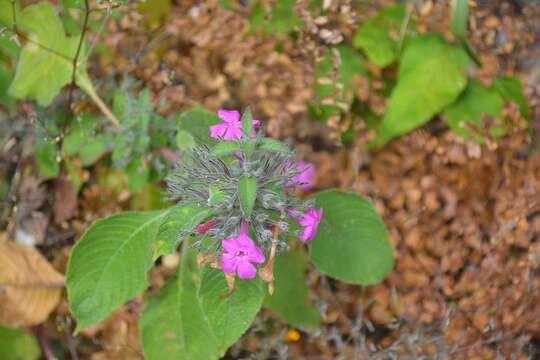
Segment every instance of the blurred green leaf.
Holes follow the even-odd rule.
[[[146,0],[139,3],[139,12],[144,15],[146,23],[151,27],[156,27],[163,23],[167,18],[171,9],[171,0]]]
[[[328,119],[331,115],[345,111],[349,108],[354,99],[355,91],[355,86],[354,79],[358,76],[367,76],[367,71],[364,65],[365,61],[363,56],[351,47],[344,45],[340,45],[335,50],[329,49],[325,54],[315,73],[315,83],[314,90],[317,98],[317,102],[311,103],[311,109],[312,115],[317,119],[324,120]]]
[[[74,56],[79,42],[79,38],[66,38],[62,24],[55,12],[54,6],[49,3],[43,2],[28,6],[20,12],[17,24],[19,29],[28,34],[35,42],[28,42],[23,48],[20,55],[14,79],[10,86],[8,91],[10,95],[16,98],[31,98],[36,100],[41,106],[48,106],[64,86],[71,82],[73,65],[71,60]],[[82,76],[86,79],[85,64],[79,64],[77,75],[77,83]],[[40,46],[33,43],[38,42]]]
[[[204,144],[210,146],[217,144],[217,140],[211,138],[209,128],[210,126],[221,122],[219,118],[215,113],[204,110],[199,107],[192,110],[186,111],[180,114],[178,120],[179,129],[189,132],[198,144]]]
[[[464,91],[457,100],[445,109],[444,114],[452,130],[466,138],[473,138],[479,142],[483,142],[486,130],[488,130],[484,121],[484,115],[490,115],[497,122],[490,126],[499,128],[502,126],[503,134],[505,131],[501,111],[504,105],[502,96],[492,87],[486,87],[476,80],[471,80]]]
[[[426,123],[446,106],[454,101],[464,89],[467,83],[467,76],[468,56],[462,49],[449,45],[437,34],[426,34],[412,40],[404,50],[399,69],[397,84],[393,90],[376,139],[371,145],[377,147],[384,145],[387,141],[395,137],[406,133]]]
[[[18,1],[4,0],[0,0],[0,27],[5,27],[12,28],[14,18],[19,19],[20,15],[20,6]]]
[[[530,120],[530,110],[527,99],[522,91],[520,80],[515,77],[500,77],[495,80],[492,86],[501,96],[507,100],[513,101],[517,103],[520,109],[521,114],[525,119]]]
[[[0,358],[3,360],[36,360],[40,357],[41,351],[35,337],[30,335],[21,329],[12,329],[0,326]]]
[[[258,145],[257,149],[260,150],[271,152],[287,153],[291,153],[292,152],[287,145],[277,140],[270,138],[263,138]]]
[[[265,9],[260,1],[257,1],[254,6],[251,18],[250,17],[251,30],[255,30],[259,29],[268,34],[279,33],[290,33],[297,27],[303,26],[303,21],[296,15],[295,8],[295,0],[279,0],[281,1],[274,2],[270,9]]]
[[[7,90],[13,78],[14,74],[11,70],[7,69],[5,65],[0,62],[0,102],[4,104],[9,107],[15,107],[15,99],[8,95]]]
[[[315,198],[317,208],[323,208],[324,212],[316,238],[310,242],[310,257],[318,270],[336,279],[349,283],[367,285],[378,283],[382,281],[392,269],[394,265],[393,251],[383,221],[369,200],[355,194],[342,192],[335,190],[329,190],[317,194]]]
[[[60,170],[59,162],[57,160],[57,151],[56,144],[51,140],[42,140],[36,147],[35,151],[35,155],[37,163],[39,173],[42,177],[49,178],[58,177]]]
[[[264,305],[277,314],[284,320],[291,323],[293,325],[307,327],[318,327],[320,324],[320,313],[309,303],[308,294],[308,288],[306,284],[306,273],[307,267],[306,256],[302,250],[289,251],[282,252],[276,257],[274,269],[275,283],[275,289],[273,294],[266,297]]]
[[[406,15],[406,8],[405,3],[391,6],[385,8],[377,15],[371,18],[362,25],[356,33],[353,40],[354,46],[363,50],[371,61],[380,67],[385,67],[391,64],[397,59],[399,50],[399,38],[402,25]]]
[[[211,150],[209,154],[210,157],[220,157],[233,154],[234,153],[240,150],[240,146],[237,142],[233,141],[222,141],[224,142],[220,142],[214,146]]]
[[[453,33],[456,37],[467,38],[468,34],[468,24],[469,4],[469,0],[452,0],[452,14],[451,29]]]
[[[142,157],[136,157],[127,165],[125,169],[128,179],[128,185],[129,191],[133,192],[137,192],[141,190],[150,180],[150,170],[145,162]]]

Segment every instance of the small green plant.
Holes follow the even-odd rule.
[[[529,120],[529,110],[518,79],[513,77],[497,78],[491,86],[486,86],[468,76],[471,59],[478,62],[467,41],[467,2],[457,1],[452,26],[460,45],[453,45],[435,33],[418,34],[412,15],[412,10],[403,4],[387,7],[359,27],[351,42],[353,46],[341,45],[334,49],[329,49],[319,66],[314,81],[316,100],[308,104],[313,118],[323,120],[336,117],[342,121],[350,113],[357,119],[363,119],[367,127],[373,130],[375,135],[369,145],[373,148],[379,148],[395,137],[402,135],[425,124],[437,115],[443,115],[451,129],[463,136],[481,142],[487,137],[496,137],[504,134],[514,125],[501,113],[506,101],[518,103],[522,117]],[[371,85],[370,92],[387,99],[386,107],[380,117],[367,99],[359,95],[360,87],[354,79],[363,79],[369,83],[375,82],[385,84],[376,88]],[[376,75],[365,66],[368,60],[382,70],[381,75]],[[484,115],[490,116],[492,121],[485,121]],[[354,124],[343,130],[354,130]],[[343,136],[350,138],[350,133]]]
[[[298,163],[293,152],[285,145],[273,139],[264,137],[258,120],[253,120],[248,110],[242,116],[236,111],[221,110],[218,118],[198,109],[185,118],[183,138],[191,138],[194,146],[184,152],[179,167],[168,176],[168,198],[178,203],[168,209],[140,212],[124,212],[96,222],[86,231],[71,253],[67,274],[68,299],[77,324],[77,331],[96,324],[125,302],[143,292],[148,286],[147,276],[155,261],[162,255],[174,253],[181,247],[179,269],[158,294],[149,296],[140,318],[141,337],[146,359],[173,359],[184,358],[205,360],[218,358],[246,331],[263,305],[297,326],[317,327],[320,315],[308,301],[308,292],[305,284],[306,254],[303,243],[309,246],[309,257],[319,271],[348,283],[368,285],[382,281],[393,266],[394,260],[384,224],[370,202],[360,196],[335,190],[322,191],[304,202],[297,197],[297,190],[310,188],[314,168],[305,163]],[[196,127],[190,130],[190,123],[207,124],[205,134]]]

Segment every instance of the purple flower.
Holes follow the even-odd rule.
[[[300,235],[299,239],[304,242],[312,240],[316,237],[319,224],[322,218],[323,214],[323,208],[318,209],[310,208],[303,214],[302,214],[295,210],[290,210],[289,214],[298,221],[298,222],[303,228],[302,232]]]
[[[218,139],[222,138],[227,141],[235,139],[241,139],[243,136],[242,123],[240,114],[237,110],[233,110],[219,109],[218,114],[219,118],[224,121],[223,123],[210,126],[210,133],[212,138]],[[260,127],[260,120],[253,120],[253,126],[256,128]]]
[[[288,166],[289,169],[295,166],[297,170],[303,171],[291,179],[291,181],[287,184],[290,186],[295,186],[303,190],[307,191],[313,187],[313,181],[312,179],[315,173],[315,169],[314,165],[308,162],[302,162],[304,161]]]
[[[256,277],[257,270],[253,264],[261,264],[265,262],[265,256],[262,250],[256,246],[254,242],[248,235],[248,223],[243,223],[240,232],[238,236],[229,238],[222,241],[222,245],[224,250],[221,259],[221,264],[223,271],[229,274],[233,274],[235,273],[242,279],[252,279]]]

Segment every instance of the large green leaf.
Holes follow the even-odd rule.
[[[394,62],[398,56],[399,37],[403,21],[406,15],[406,8],[404,4],[397,4],[399,5],[390,6],[386,8],[377,15],[371,18],[360,27],[356,33],[353,41],[355,46],[364,50],[370,60],[380,67],[385,67]]]
[[[469,58],[463,49],[449,45],[437,34],[426,34],[412,40],[405,50],[400,65],[397,84],[393,90],[376,139],[372,145],[381,146],[389,140],[412,130],[426,123],[446,106],[455,100],[466,86],[467,82],[466,72]]]
[[[493,135],[505,133],[506,129],[503,123],[502,115],[501,111],[504,104],[502,96],[492,87],[486,87],[476,80],[471,80],[465,90],[457,100],[445,109],[444,114],[452,130],[467,138],[473,137],[476,141],[483,141],[487,129],[483,118],[484,114],[493,117],[496,122],[491,125],[490,129]]]
[[[151,246],[161,224],[169,212],[165,210],[144,212],[124,212],[96,222],[88,229],[74,248],[69,259],[67,274],[67,285],[68,299],[73,313],[77,321],[77,330],[92,326],[109,315],[115,309],[141,292],[148,286],[147,273],[153,264]]]
[[[218,342],[211,329],[203,310],[197,294],[198,290],[196,280],[197,271],[194,262],[195,255],[192,250],[183,251],[180,266],[175,276],[171,278],[157,296],[151,297],[140,318],[141,337],[146,360],[176,360],[180,359],[199,360],[210,360],[218,358]]]
[[[229,297],[221,298],[228,292],[228,288],[223,271],[206,267],[201,274],[201,284],[199,292],[199,297],[202,307],[214,336],[217,340],[218,346],[218,352],[222,356],[229,347],[236,342],[241,335],[249,328],[262,305],[265,293],[262,286],[260,279],[248,280],[236,279],[236,290]]]
[[[317,236],[310,244],[310,256],[313,262],[320,271],[334,278],[350,283],[366,285],[378,283],[392,270],[394,263],[393,251],[383,222],[371,203],[363,197],[350,193],[346,193],[335,190],[330,190],[316,194],[316,208],[324,208],[324,215],[319,227]]]
[[[204,144],[210,146],[217,144],[217,140],[211,138],[209,128],[210,126],[221,122],[219,118],[215,113],[204,110],[201,108],[195,108],[195,109],[184,112],[180,114],[178,119],[179,129],[187,132],[192,136],[194,141],[199,145]]]
[[[230,296],[224,297],[228,291],[228,286],[222,271],[205,267],[200,273],[195,264],[193,250],[188,250],[186,245],[182,252],[182,258],[178,272],[161,291],[159,295],[150,299],[141,316],[140,322],[143,347],[147,359],[174,359],[211,360],[223,355],[229,346],[233,344],[249,327],[260,308],[264,297],[261,280],[238,280],[236,289]],[[200,288],[198,285],[200,275]]]
[[[243,175],[239,180],[238,189],[239,196],[241,208],[243,213],[246,218],[250,218],[256,198],[257,192],[257,180],[255,177]]]
[[[0,358],[3,360],[34,360],[39,358],[40,354],[40,350],[37,342],[35,338],[26,333],[21,329],[11,329],[0,326]],[[3,310],[9,311],[9,309],[5,309]]]
[[[14,79],[9,89],[9,94],[16,98],[34,98],[41,106],[47,106],[66,84],[71,82],[73,66],[72,60],[78,47],[79,39],[66,37],[62,24],[52,4],[45,2],[25,7],[20,13],[17,24],[20,29],[26,33],[32,40],[23,47],[19,59]],[[84,64],[79,64],[78,77],[85,76]]]
[[[159,229],[156,237],[155,246],[155,252],[154,257],[156,258],[162,255],[175,252],[178,246],[183,239],[180,236],[182,232],[191,232],[209,215],[209,209],[192,205],[184,207],[176,206],[170,209]]]
[[[306,327],[318,327],[320,323],[320,313],[308,302],[308,288],[306,284],[306,272],[307,266],[305,252],[297,250],[293,251],[282,252],[276,257],[274,269],[275,283],[275,289],[273,294],[266,297],[264,305],[284,319],[294,325]]]

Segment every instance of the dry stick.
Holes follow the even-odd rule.
[[[67,105],[68,111],[71,111],[71,107],[72,101],[73,91],[76,84],[76,76],[78,64],[79,56],[82,48],[83,42],[85,37],[88,24],[90,11],[89,4],[88,0],[85,0],[84,3],[85,9],[85,13],[81,33],[75,55],[72,61],[73,70],[72,71],[71,81],[69,93],[68,98],[68,103]],[[62,133],[64,133],[65,127],[67,122],[65,120]]]

